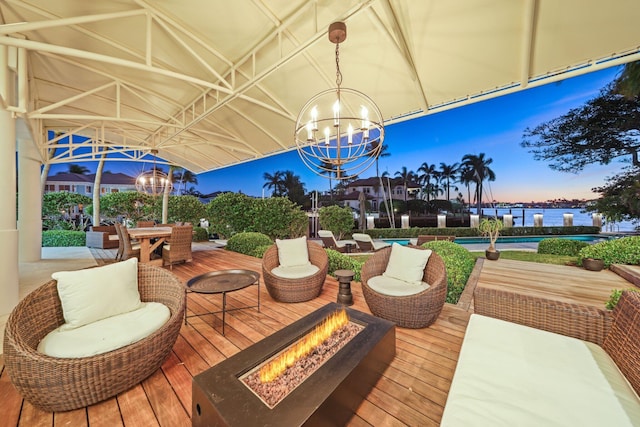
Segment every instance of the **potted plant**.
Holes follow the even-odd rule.
[[[485,237],[489,237],[490,243],[489,247],[486,249],[485,254],[486,258],[490,260],[497,260],[500,254],[495,245],[500,232],[504,228],[503,222],[496,218],[485,218],[480,221],[478,227],[479,232]]]

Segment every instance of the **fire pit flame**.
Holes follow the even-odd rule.
[[[304,358],[327,339],[335,332],[349,323],[349,318],[345,310],[343,309],[333,313],[326,318],[301,340],[286,351],[262,367],[259,372],[260,382],[265,383],[275,380],[287,369],[295,364],[297,360]]]

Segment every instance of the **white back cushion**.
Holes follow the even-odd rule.
[[[307,245],[306,236],[294,239],[283,239],[285,240],[276,239],[276,243],[278,250],[279,264],[283,267],[290,267],[308,265],[310,264]]]
[[[416,249],[400,245],[397,243],[393,243],[388,264],[383,276],[394,278],[408,283],[414,285],[419,286],[422,282],[425,267],[432,252],[431,250]]]
[[[57,281],[57,290],[61,301],[65,324],[61,326],[61,330],[73,329],[105,318],[135,310],[140,306],[141,302],[138,287],[138,278],[137,257],[129,260],[99,267],[75,271],[64,271],[53,273],[51,277]]]

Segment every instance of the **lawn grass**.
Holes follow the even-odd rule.
[[[561,265],[577,265],[578,257],[571,256],[544,254],[540,254],[530,251],[516,251],[518,250],[506,251],[502,250],[500,253],[500,259],[506,259],[542,263]],[[472,252],[472,255],[477,258],[484,257],[484,252]]]

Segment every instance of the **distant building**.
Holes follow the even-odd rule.
[[[385,197],[389,200],[389,188],[390,190],[392,199],[402,201],[415,199],[420,190],[421,186],[414,182],[410,182],[406,188],[406,198],[405,195],[405,188],[400,178],[389,178],[388,182],[386,178],[382,178],[383,190],[378,177],[373,177],[369,178],[356,180],[348,184],[346,192],[349,197],[345,200],[346,204],[358,210],[359,206],[358,197],[360,192],[364,192],[368,202],[370,202],[372,211],[379,211],[381,206],[383,206]]]
[[[95,174],[83,174],[64,172],[60,172],[55,175],[48,176],[45,185],[45,193],[52,192],[65,191],[84,195],[93,198]],[[136,191],[135,182],[135,178],[121,173],[104,172],[102,175],[100,189],[101,194],[105,194],[126,191]]]

